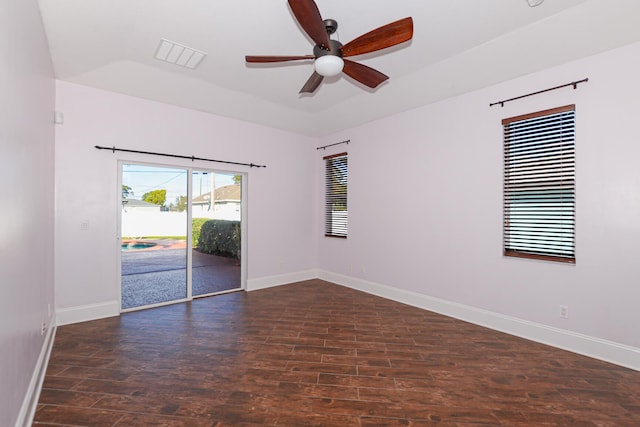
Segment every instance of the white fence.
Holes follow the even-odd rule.
[[[187,216],[186,212],[147,212],[130,210],[132,211],[122,211],[121,236],[126,237],[161,236],[186,236],[191,227],[187,227]],[[239,213],[234,213],[221,211],[215,212],[209,217],[213,219],[234,220],[239,221],[240,217]],[[194,212],[194,217],[206,217]]]

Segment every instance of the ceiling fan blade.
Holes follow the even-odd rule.
[[[300,94],[303,93],[313,93],[319,86],[323,80],[323,76],[314,71],[313,73],[299,92]]]
[[[304,55],[302,56],[245,56],[246,62],[251,63],[266,63],[281,62],[298,60],[313,59],[316,57],[312,55]]]
[[[289,5],[294,15],[301,26],[313,41],[318,45],[328,47],[330,43],[328,34],[320,13],[316,4],[313,0],[288,0]]]
[[[343,72],[352,78],[365,85],[371,88],[375,88],[388,79],[390,78],[382,73],[374,69],[367,66],[350,60],[344,59],[344,65]]]
[[[341,50],[344,57],[353,56],[372,52],[390,47],[402,43],[411,39],[413,35],[413,22],[411,16],[391,23],[373,30],[365,34],[342,46]]]

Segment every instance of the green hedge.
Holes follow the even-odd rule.
[[[202,225],[210,219],[207,218],[193,218],[192,221],[192,243],[195,247],[198,244],[200,236]]]
[[[198,250],[205,253],[223,256],[233,258],[238,258],[240,254],[240,221],[211,220],[207,220],[201,227],[197,246]]]

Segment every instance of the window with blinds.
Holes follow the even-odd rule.
[[[564,262],[575,263],[575,105],[571,105],[503,120],[504,140],[504,255]]]
[[[325,164],[325,236],[346,238],[348,227],[347,192],[348,176],[348,165],[347,152],[334,155],[323,157]]]

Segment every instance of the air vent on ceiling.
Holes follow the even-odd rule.
[[[155,58],[159,60],[183,67],[194,69],[198,66],[207,54],[206,53],[190,47],[162,38],[155,54]]]

